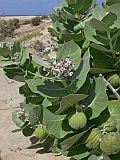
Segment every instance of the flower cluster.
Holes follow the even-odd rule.
[[[61,60],[60,62],[55,64],[54,66],[49,69],[48,74],[49,75],[53,75],[58,77],[63,76],[63,77],[72,76],[73,74],[73,68],[74,66],[72,61],[70,57],[66,57],[65,60]]]
[[[18,52],[16,52],[11,58],[12,61],[15,62],[19,61],[20,53]]]
[[[28,115],[29,114],[25,113],[25,109],[23,108],[21,109],[17,112],[17,116],[22,120],[25,120]]]

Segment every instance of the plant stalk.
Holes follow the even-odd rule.
[[[106,80],[102,74],[100,74],[100,76],[106,84],[108,87],[114,94],[118,100],[120,100],[120,96],[115,88]]]

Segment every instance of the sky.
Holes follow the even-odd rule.
[[[50,13],[54,7],[60,6],[58,5],[64,0],[0,0],[0,15],[28,15],[46,15]],[[100,4],[102,0],[98,0],[99,5]]]

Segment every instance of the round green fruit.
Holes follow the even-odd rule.
[[[108,78],[108,80],[112,86],[116,88],[117,87],[119,86],[120,81],[120,77],[116,74],[113,75]]]
[[[82,112],[78,113],[75,113],[74,116],[73,114],[69,120],[69,123],[70,127],[77,130],[78,129],[83,129],[81,128],[85,127],[86,123],[87,123],[87,119],[84,113]]]
[[[107,133],[106,136],[105,134],[101,140],[100,145],[101,150],[106,154],[109,155],[114,154],[118,154],[116,153],[120,152],[120,133],[116,132],[109,132],[111,133]]]
[[[102,137],[101,131],[97,128],[93,128],[91,132],[88,136],[86,140],[85,141],[86,147],[89,149],[94,149],[98,147],[100,143],[100,141]]]
[[[46,132],[46,128],[44,127],[42,127],[38,126],[35,130],[35,132],[34,133],[37,138],[41,141],[43,141],[46,137],[47,136]]]

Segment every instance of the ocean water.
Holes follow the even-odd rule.
[[[59,4],[64,0],[0,0],[0,15],[48,15],[54,8],[55,7],[59,6]],[[98,4],[100,5],[101,4],[103,0],[98,0]]]

